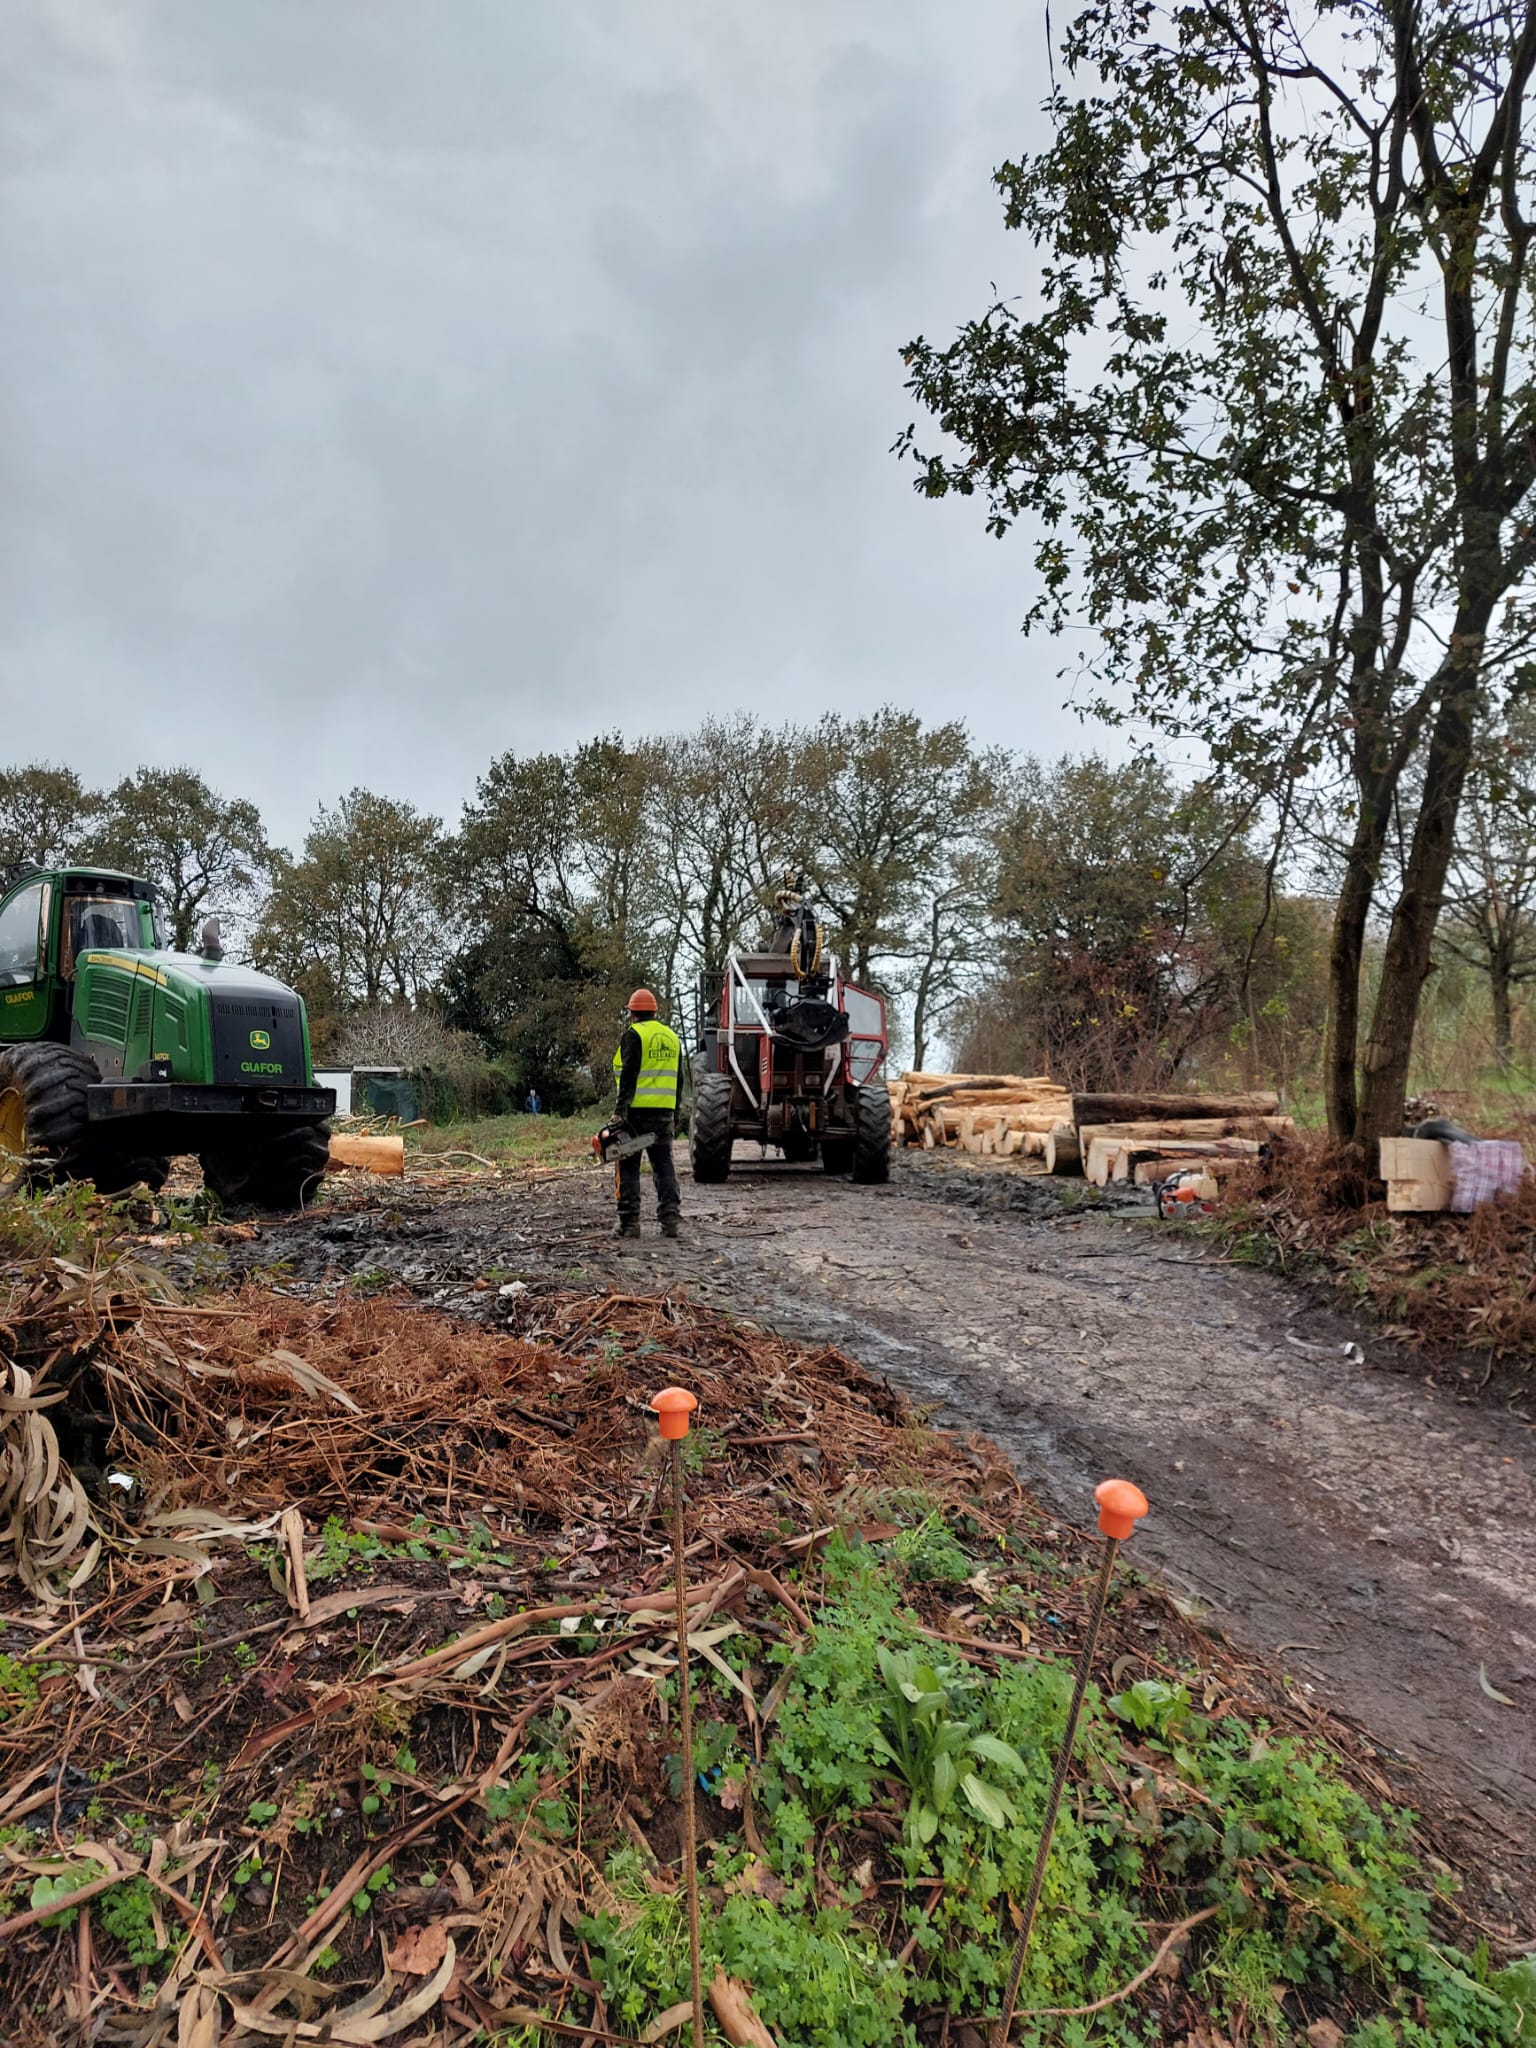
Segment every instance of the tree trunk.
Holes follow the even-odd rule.
[[[1471,757],[1473,718],[1486,617],[1468,618],[1464,613],[1453,636],[1443,691],[1426,762],[1424,791],[1400,896],[1391,921],[1378,994],[1363,1062],[1363,1081],[1355,1137],[1365,1147],[1367,1169],[1375,1172],[1380,1138],[1401,1135],[1410,1063],[1423,986],[1432,968],[1431,949],[1452,854],[1463,786]]]
[[[1496,1055],[1500,1068],[1508,1070],[1513,1063],[1512,992],[1508,960],[1500,949],[1492,955],[1489,963]]]
[[[1378,878],[1386,831],[1387,807],[1361,787],[1359,811],[1334,918],[1329,961],[1329,992],[1324,1054],[1325,1106],[1330,1137],[1335,1144],[1349,1144],[1356,1138],[1359,1113],[1356,1067],[1360,1024],[1361,978],[1367,925]]]

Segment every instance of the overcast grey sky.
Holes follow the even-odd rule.
[[[887,448],[911,414],[898,349],[917,331],[946,334],[1000,286],[1028,290],[1029,248],[1002,230],[991,168],[1041,137],[1046,48],[1040,0],[523,0],[6,0],[0,52],[0,760],[64,759],[99,781],[146,761],[182,761],[261,803],[279,837],[296,838],[316,803],[360,782],[453,816],[494,752],[564,746],[602,729],[664,731],[719,709],[798,717],[892,701],[1043,753],[1085,743],[1056,678],[1059,650],[1019,635],[1032,584],[1026,541],[989,541],[976,506],[925,504]]]

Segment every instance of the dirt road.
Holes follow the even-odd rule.
[[[1425,1382],[1407,1353],[1312,1306],[1293,1285],[1205,1259],[1197,1242],[1148,1217],[979,1215],[964,1205],[973,1188],[902,1161],[889,1187],[855,1188],[804,1169],[740,1170],[723,1189],[686,1188],[687,1238],[620,1246],[596,1177],[557,1182],[507,1197],[434,1204],[410,1197],[392,1222],[373,1212],[288,1227],[281,1250],[295,1273],[362,1271],[401,1279],[447,1308],[494,1316],[501,1286],[566,1271],[649,1291],[680,1283],[775,1326],[831,1339],[951,1422],[982,1430],[1007,1448],[1027,1484],[1071,1519],[1082,1520],[1092,1482],[1112,1471],[1137,1479],[1155,1504],[1137,1552],[1208,1606],[1211,1623],[1278,1659],[1480,1822],[1513,1915],[1528,1918],[1536,1885],[1536,1429],[1518,1414]]]

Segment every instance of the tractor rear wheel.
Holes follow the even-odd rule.
[[[252,1206],[277,1212],[300,1208],[311,1198],[324,1173],[329,1155],[329,1125],[323,1121],[289,1126],[272,1133],[255,1129],[245,1146],[201,1154],[204,1182],[226,1206]]]
[[[732,1088],[730,1076],[707,1073],[695,1081],[689,1131],[690,1164],[694,1181],[699,1184],[717,1184],[725,1182],[729,1173],[732,1153],[731,1120]]]
[[[891,1144],[891,1110],[888,1090],[884,1084],[865,1083],[856,1092],[852,1177],[855,1183],[878,1184],[888,1181]]]
[[[102,1078],[93,1060],[73,1048],[52,1043],[32,1043],[0,1048],[0,1196],[69,1180],[92,1180],[101,1194],[114,1195],[141,1183],[157,1193],[168,1175],[169,1159],[156,1155],[137,1156],[105,1145],[92,1133],[88,1119],[86,1089]]]

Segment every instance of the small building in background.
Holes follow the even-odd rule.
[[[334,1089],[336,1096],[335,1114],[339,1117],[349,1117],[352,1113],[352,1075],[350,1071],[316,1071],[314,1078],[316,1087]]]
[[[337,1098],[336,1116],[393,1116],[403,1123],[415,1122],[418,1115],[416,1085],[406,1068],[378,1066],[316,1072],[316,1085],[335,1089]]]

